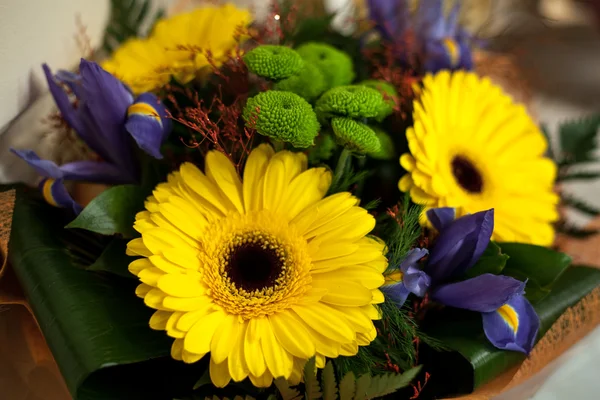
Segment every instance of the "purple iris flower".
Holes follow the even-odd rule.
[[[475,264],[488,246],[493,230],[493,209],[462,217],[454,220],[454,210],[449,208],[431,209],[427,213],[429,221],[440,233],[431,251],[430,256],[424,270],[431,278],[430,294],[432,299],[447,306],[480,312],[483,316],[483,328],[488,339],[495,346],[501,349],[520,351],[527,354],[531,351],[541,322],[534,309],[524,296],[525,283],[511,277],[486,273],[463,281],[453,281],[461,278],[467,270]]]
[[[418,262],[428,254],[428,250],[424,249],[416,248],[409,251],[404,259],[398,267],[389,269],[386,273],[386,281],[381,289],[387,296],[391,300],[399,307],[403,305],[410,293],[423,297],[427,291],[431,283],[430,277],[418,267]]]
[[[156,158],[161,158],[160,147],[171,130],[171,122],[166,115],[166,110],[157,97],[150,93],[144,93],[135,100],[127,87],[97,64],[81,59],[79,74],[62,71],[53,76],[47,64],[43,67],[51,93],[65,121],[98,156],[100,161],[77,161],[58,166],[52,161],[40,159],[32,150],[11,150],[17,155],[29,163],[44,178],[40,185],[45,198],[52,204],[62,207],[72,208],[75,213],[81,212],[81,206],[75,203],[64,186],[64,181],[80,181],[109,184],[137,183],[139,176],[139,161],[136,159],[133,142],[145,152]],[[77,102],[72,102],[69,93],[65,90],[63,85],[69,88]]]
[[[423,67],[426,72],[435,73],[444,69],[454,70],[461,69],[471,70],[474,66],[470,47],[471,37],[458,23],[460,5],[458,1],[447,17],[444,15],[443,0],[434,0],[420,1],[416,13],[411,18],[408,0],[368,0],[370,16],[384,40],[397,44],[402,53],[398,54],[398,58],[405,63],[408,58],[408,54],[416,52],[422,56]],[[407,42],[407,35],[411,30],[414,34],[414,43]]]

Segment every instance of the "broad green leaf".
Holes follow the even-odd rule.
[[[135,278],[135,276],[128,271],[128,266],[135,258],[126,255],[126,251],[127,241],[119,238],[114,238],[108,245],[94,263],[88,267],[88,270],[106,272],[125,278]]]
[[[321,377],[321,384],[323,395],[324,400],[337,400],[337,385],[333,365],[331,361],[328,361],[325,366],[322,372]]]
[[[10,261],[28,299],[41,329],[71,393],[76,400],[128,400],[136,398],[172,398],[191,394],[191,387],[207,365],[202,362],[192,366],[172,360],[169,355],[172,341],[166,334],[149,329],[148,322],[152,312],[134,293],[136,285],[134,281],[91,272],[74,264],[61,238],[66,217],[60,210],[29,198],[19,190],[14,214],[9,253]]]
[[[453,351],[432,353],[425,363],[424,368],[433,377],[438,376],[442,377],[444,384],[439,384],[437,397],[469,393],[478,387],[488,382],[525,359],[525,355],[515,352],[498,350],[487,341],[482,329],[481,316],[477,313],[447,308],[436,314],[428,315],[428,326],[425,332],[441,341],[444,345]],[[559,279],[554,286],[552,292],[534,306],[541,320],[541,324],[538,341],[565,310],[575,304],[600,284],[600,270],[584,267],[570,267]]]
[[[371,377],[371,384],[367,391],[367,398],[369,399],[378,398],[395,392],[400,389],[409,385],[414,380],[421,370],[421,366],[417,366],[401,374],[396,374],[392,373]]]
[[[304,367],[303,375],[304,377],[305,392],[306,400],[314,400],[320,398],[322,394],[321,394],[318,380],[317,379],[315,365],[317,360],[313,357],[307,361]]]
[[[133,228],[136,213],[144,209],[143,205],[148,193],[140,187],[135,185],[122,185],[110,188],[92,200],[77,217],[77,218],[67,225],[67,228],[79,228],[105,235],[121,234],[125,237],[131,238],[140,236]]]
[[[502,253],[502,249],[494,242],[490,242],[483,254],[475,265],[466,272],[465,277],[470,278],[478,276],[487,273],[496,274],[496,275],[501,273],[505,266],[509,257],[508,255]]]
[[[352,372],[348,372],[342,379],[339,384],[339,392],[340,400],[353,400],[356,392],[356,380],[355,376]]]
[[[571,263],[571,259],[568,255],[540,246],[518,243],[501,243],[501,250],[510,257],[502,273],[520,280],[529,279],[526,291],[535,290],[537,286],[542,289],[551,289],[554,283],[568,267]]]

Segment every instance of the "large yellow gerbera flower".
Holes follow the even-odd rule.
[[[384,283],[383,272],[387,266],[383,243],[367,236],[376,222],[349,192],[323,198],[331,182],[331,173],[323,168],[307,169],[306,155],[284,151],[275,153],[269,145],[261,145],[249,155],[242,184],[232,163],[221,153],[214,151],[207,154],[205,174],[188,162],[169,177],[168,182],[159,185],[146,203],[146,210],[136,216],[135,227],[142,235],[128,244],[128,254],[145,257],[132,262],[129,269],[143,282],[136,291],[148,306],[157,310],[150,320],[152,329],[164,330],[174,339],[171,357],[189,363],[196,362],[210,352],[210,376],[216,386],[223,387],[231,380],[240,381],[248,377],[256,387],[269,387],[274,377],[283,377],[293,382],[300,381],[302,367],[307,359],[316,356],[317,366],[324,367],[325,358],[356,354],[359,346],[368,345],[377,335],[372,320],[380,317],[375,305],[385,299],[378,288]]]
[[[102,67],[130,86],[136,94],[161,88],[169,81],[172,76],[184,84],[194,78],[199,70],[210,65],[206,56],[209,50],[217,67],[223,61],[228,52],[236,47],[236,33],[251,22],[251,14],[246,10],[240,9],[230,4],[219,6],[208,6],[158,21],[151,34],[147,39],[134,38],[127,41],[113,53],[111,58],[102,63]]]
[[[554,231],[551,223],[558,218],[557,210],[558,196],[552,191],[557,168],[550,159],[543,157],[547,144],[544,136],[526,112],[524,106],[516,104],[487,78],[479,78],[475,73],[442,71],[434,76],[429,75],[424,78],[422,92],[414,104],[414,126],[406,131],[410,152],[401,156],[400,163],[409,173],[403,176],[399,183],[400,191],[408,191],[415,202],[424,204],[426,208],[443,207],[456,207],[458,216],[495,208],[495,225],[493,239],[500,241],[515,241],[549,246],[553,242]]]

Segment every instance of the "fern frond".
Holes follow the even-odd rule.
[[[278,378],[273,381],[280,394],[283,400],[299,400],[302,398],[299,391],[291,387],[287,381],[283,378]]]
[[[337,391],[335,375],[332,362],[328,361],[325,367],[322,372],[321,377],[321,384],[323,396],[324,400],[337,400]]]
[[[305,399],[308,400],[313,400],[321,398],[322,396],[316,374],[316,369],[315,365],[316,361],[314,357],[307,361],[304,367],[304,373]]]

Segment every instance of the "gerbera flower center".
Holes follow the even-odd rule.
[[[246,242],[232,249],[229,258],[226,262],[225,272],[233,284],[238,288],[249,292],[266,289],[275,285],[277,280],[284,270],[285,262],[285,253],[281,247],[260,239],[252,242]]]
[[[481,193],[483,189],[483,179],[480,173],[470,160],[462,156],[455,156],[451,163],[452,173],[459,185],[468,192],[473,193]]]

